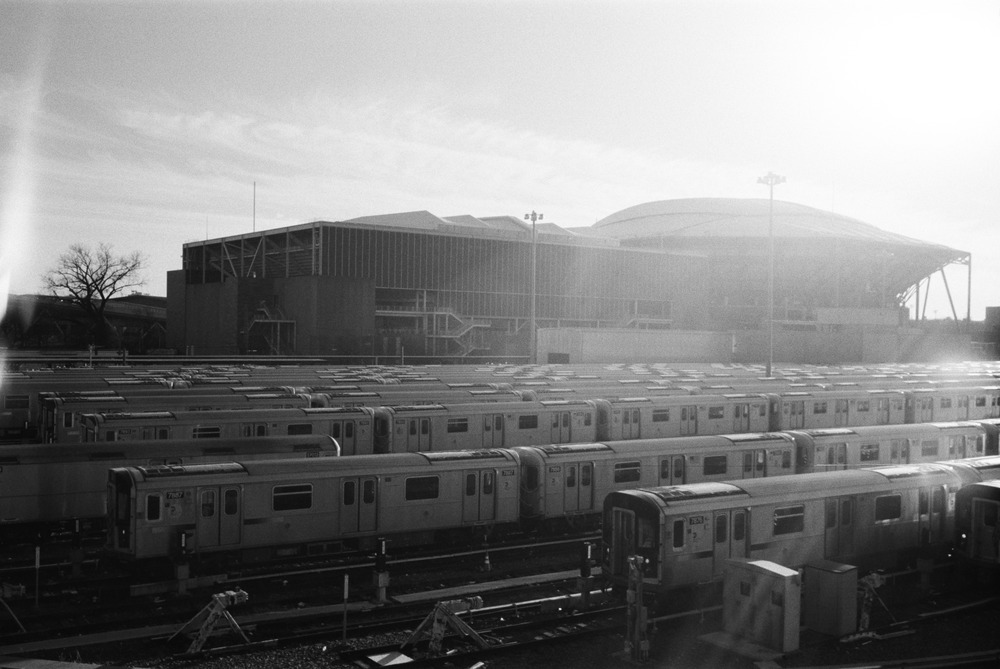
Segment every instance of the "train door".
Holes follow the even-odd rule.
[[[698,435],[697,406],[691,406],[682,406],[680,410],[680,436],[693,435]]]
[[[751,406],[747,403],[738,403],[734,405],[733,424],[733,433],[743,433],[751,431]]]
[[[503,447],[505,442],[504,439],[504,418],[503,414],[487,414],[483,416],[483,440],[482,447],[485,448]]]
[[[377,531],[377,480],[374,476],[343,478],[341,485],[341,533],[363,533]]]
[[[827,448],[827,455],[826,470],[842,470],[848,468],[847,455],[847,443],[830,444]]]
[[[406,452],[424,452],[430,450],[431,432],[430,418],[426,417],[406,419]]]
[[[892,420],[890,408],[890,400],[887,398],[880,398],[876,400],[876,407],[875,424],[882,425],[891,424]]]
[[[766,467],[767,457],[766,449],[747,449],[743,454],[742,478],[758,478],[767,476],[768,474]]]
[[[854,520],[856,503],[853,496],[827,498],[825,502],[825,557],[830,558],[843,557],[847,558],[853,556],[855,551],[854,530]]]
[[[241,513],[241,496],[239,487],[204,487],[197,490],[198,505],[197,509],[196,544],[198,548],[233,545],[240,543],[242,522]]]
[[[747,556],[747,513],[746,509],[715,511],[713,519],[713,544],[714,560],[713,575],[718,575],[724,572],[726,560],[733,558],[742,558]]]
[[[942,486],[936,486],[929,489],[922,489],[918,491],[918,516],[919,530],[918,545],[923,546],[939,542],[945,539],[946,505],[947,490]]]
[[[676,455],[660,460],[660,485],[680,485],[684,484],[686,479],[685,472],[685,460],[683,455]]]
[[[496,516],[495,510],[496,506],[496,471],[491,469],[469,470],[464,471],[465,493],[463,497],[463,521],[469,523],[494,520]]]
[[[640,410],[637,408],[632,409],[622,408],[622,417],[621,434],[620,438],[624,440],[640,438]]]
[[[637,546],[635,528],[636,520],[634,511],[613,506],[611,520],[612,551],[610,557],[611,576],[621,578],[627,577],[629,572],[629,557],[637,554]]]
[[[934,399],[929,397],[927,398],[917,398],[915,401],[915,413],[914,422],[921,423],[934,421]]]
[[[330,434],[340,445],[342,455],[352,455],[359,454],[355,434],[355,421],[350,420],[332,422],[330,426]]]
[[[909,464],[909,440],[905,439],[894,439],[890,441],[890,464],[896,465],[899,464]]]
[[[801,400],[799,401],[785,402],[785,420],[782,429],[802,429],[805,425],[805,402]]]
[[[850,425],[849,408],[849,403],[847,399],[836,399],[835,403],[834,426],[841,427]]]
[[[967,452],[965,436],[961,435],[957,435],[948,437],[948,459],[959,459],[973,456]]]
[[[997,501],[973,496],[972,503],[972,512],[970,534],[968,541],[970,555],[973,559],[994,563],[1000,562],[1000,550],[997,539],[1000,535],[1000,525],[998,525],[998,511],[1000,507]]]
[[[564,498],[564,509],[565,513],[576,512],[586,512],[594,510],[593,491],[593,464],[586,463],[569,464],[564,467],[564,484],[563,488]]]
[[[571,417],[571,411],[553,411],[551,421],[551,433],[550,435],[551,443],[568,443],[572,441]]]

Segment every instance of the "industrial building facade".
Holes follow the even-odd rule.
[[[784,329],[824,331],[823,318],[865,320],[899,326],[901,300],[943,264],[969,255],[885,233],[851,220],[854,234],[844,234],[845,219],[790,203],[778,208],[776,253],[769,255],[768,236],[760,223],[768,201],[680,200],[646,204],[615,214],[589,228],[575,229],[527,222],[514,217],[438,217],[426,211],[368,217],[339,222],[322,221],[183,245],[183,269],[168,273],[168,345],[187,353],[312,355],[347,359],[408,358],[414,361],[528,359],[533,322],[540,332],[538,359],[567,359],[569,353],[551,348],[569,332],[595,332],[604,343],[637,334],[646,342],[655,330],[664,338],[686,333],[683,350],[660,354],[686,360],[717,353],[716,344],[699,353],[689,333],[707,333],[703,341],[728,341],[725,333],[737,332],[749,343],[767,320],[769,256],[775,258],[775,316]],[[823,225],[803,233],[802,221],[811,216]]]

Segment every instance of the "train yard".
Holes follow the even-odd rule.
[[[591,666],[623,666],[652,659],[670,666],[805,666],[871,660],[875,647],[890,648],[898,637],[920,636],[920,655],[934,654],[929,639],[970,615],[995,621],[997,604],[987,596],[1000,555],[995,541],[1000,505],[1000,365],[779,368],[770,379],[759,368],[714,365],[626,366],[333,367],[316,364],[267,365],[137,366],[5,370],[0,401],[1,656],[69,658],[127,666],[266,666],[269,661],[308,666],[383,666],[391,661],[458,666],[555,663],[576,653]],[[767,562],[800,571],[824,559],[891,576],[854,640],[843,641],[803,628],[795,651],[759,655],[717,637],[724,620],[719,589],[733,560]]]

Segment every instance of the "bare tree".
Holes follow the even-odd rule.
[[[145,280],[139,275],[147,260],[138,250],[127,255],[114,255],[111,244],[101,243],[96,250],[81,244],[74,244],[69,247],[69,251],[61,255],[56,266],[45,273],[42,278],[45,288],[56,296],[67,297],[85,312],[93,322],[95,344],[105,344],[110,341],[113,329],[105,318],[105,310],[109,299],[128,289],[144,285]]]

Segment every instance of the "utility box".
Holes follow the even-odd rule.
[[[820,560],[806,565],[803,570],[803,625],[812,630],[837,637],[845,636],[857,632],[857,586],[858,582],[857,567],[826,560]]]
[[[767,560],[729,559],[724,574],[724,631],[764,647],[783,653],[791,652],[799,649],[800,603],[801,591],[800,574],[796,571]]]

